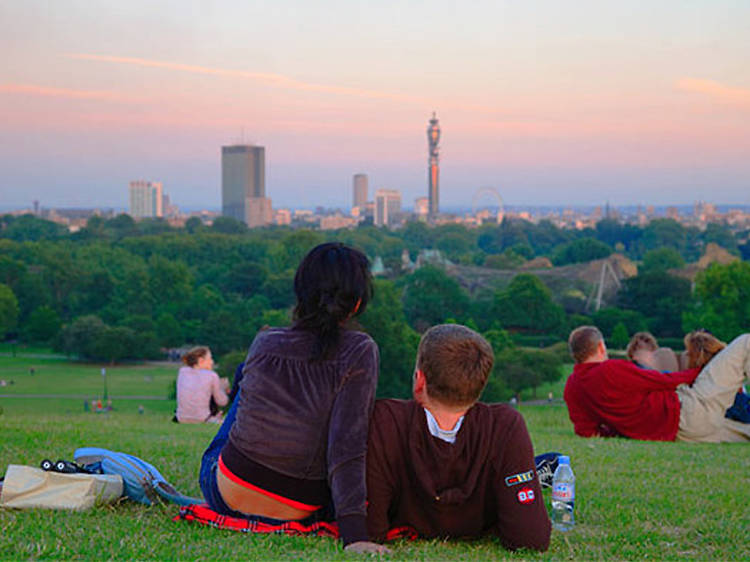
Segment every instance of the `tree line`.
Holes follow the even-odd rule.
[[[518,350],[562,341],[573,326],[595,322],[616,345],[638,330],[649,329],[661,337],[674,338],[701,325],[727,340],[750,327],[750,264],[746,261],[710,268],[697,276],[694,286],[669,271],[695,259],[711,241],[748,260],[747,232],[733,232],[719,224],[700,231],[661,218],[642,228],[605,219],[588,231],[561,229],[547,221],[504,220],[502,224],[470,229],[455,224],[432,227],[415,221],[396,231],[369,226],[332,232],[276,227],[249,230],[243,223],[222,216],[208,227],[195,217],[182,228],[174,228],[158,218],[136,222],[126,214],[109,219],[92,217],[81,231],[70,233],[60,225],[30,216],[0,216],[0,337],[47,344],[89,360],[109,361],[163,357],[164,349],[197,343],[209,345],[217,356],[246,350],[260,326],[289,324],[293,301],[292,282],[295,269],[306,252],[322,241],[339,240],[382,258],[389,274],[376,280],[376,297],[359,322],[381,346],[381,396],[408,396],[419,334],[432,324],[449,321],[465,323],[486,335],[499,359],[485,399],[500,399],[557,378],[566,353],[558,346],[551,351]],[[541,255],[558,265],[589,261],[619,251],[641,262],[638,275],[625,281],[614,306],[587,316],[566,297],[566,291],[553,291],[539,278],[526,272],[512,276],[508,282],[470,294],[444,268],[427,265],[413,271],[404,267],[404,250],[413,261],[421,249],[437,249],[455,263],[498,269],[512,268]]]

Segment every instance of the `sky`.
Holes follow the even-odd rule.
[[[45,207],[126,207],[130,179],[160,180],[173,202],[184,208],[221,208],[221,146],[243,142],[266,146],[266,191],[276,207],[351,207],[353,173],[369,175],[370,198],[377,188],[400,189],[406,208],[427,192],[427,124],[434,110],[441,124],[440,205],[470,207],[479,188],[494,187],[507,205],[689,204],[695,201],[750,205],[750,2],[721,0],[376,1],[150,1],[0,0],[0,208],[28,207],[35,198]]]

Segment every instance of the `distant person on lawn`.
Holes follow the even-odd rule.
[[[228,405],[228,381],[220,378],[213,370],[214,365],[210,348],[201,346],[192,349],[182,356],[182,360],[185,366],[181,367],[178,373],[176,393],[177,397],[177,407],[175,417],[179,423],[221,423],[222,415],[211,411],[211,401],[220,406]]]
[[[739,336],[704,367],[669,373],[640,368],[627,360],[609,359],[602,333],[595,326],[582,326],[572,331],[569,338],[569,348],[575,362],[574,369],[565,386],[564,397],[576,434],[584,437],[599,436],[620,436],[645,440],[708,442],[734,442],[750,440],[750,425],[725,418],[725,414],[750,371],[750,333]]]
[[[367,463],[368,509],[368,531],[373,540],[388,540],[399,528],[410,527],[421,537],[468,538],[494,534],[509,549],[528,548],[543,551],[549,547],[550,524],[536,472],[532,445],[524,420],[517,410],[504,404],[485,404],[477,402],[490,374],[494,359],[491,346],[483,337],[465,326],[449,324],[432,327],[423,335],[418,350],[413,383],[413,400],[377,400],[371,421]]]

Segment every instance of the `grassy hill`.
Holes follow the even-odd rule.
[[[576,528],[567,534],[554,532],[548,553],[509,553],[493,540],[466,542],[423,541],[396,544],[393,560],[580,559],[747,559],[750,522],[750,448],[745,444],[707,445],[639,442],[620,439],[581,439],[574,436],[565,406],[556,401],[551,405],[521,406],[537,452],[555,450],[569,454],[577,477]],[[100,396],[102,387],[101,366],[75,363],[62,359],[1,356],[0,379],[15,380],[13,385],[0,388],[0,433],[0,474],[10,464],[37,465],[42,458],[71,458],[75,449],[82,446],[99,446],[131,453],[150,461],[183,493],[200,495],[197,476],[201,454],[217,427],[177,425],[169,422],[175,403],[166,397],[177,368],[173,366],[131,366],[108,368],[109,395],[140,398],[114,398],[114,411],[104,414],[84,413],[82,396]],[[336,542],[327,539],[248,535],[171,521],[178,509],[174,506],[144,506],[125,501],[79,513],[38,510],[17,511],[0,508],[0,559],[225,559],[312,560],[351,559]],[[20,395],[59,395],[54,398],[27,398]],[[550,505],[547,491],[543,500]],[[35,375],[28,373],[33,363]]]

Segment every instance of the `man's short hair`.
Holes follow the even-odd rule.
[[[593,326],[582,326],[573,330],[569,336],[568,345],[571,355],[576,363],[582,363],[589,359],[596,351],[599,342],[604,340],[603,335],[597,327]]]
[[[654,336],[649,332],[637,332],[632,337],[626,349],[627,357],[632,360],[634,359],[634,355],[637,350],[644,349],[652,352],[658,349],[658,343]]]
[[[417,355],[417,367],[425,376],[428,396],[449,407],[461,407],[471,405],[477,401],[488,380],[494,361],[492,346],[479,334],[465,326],[454,324],[442,324],[428,329],[421,338]]]

